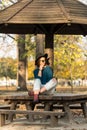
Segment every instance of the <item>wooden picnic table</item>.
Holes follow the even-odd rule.
[[[64,108],[64,110],[70,122],[73,122],[73,118],[72,113],[69,106],[72,104],[80,104],[85,118],[87,118],[87,110],[86,108],[87,96],[86,94],[82,94],[66,93],[55,93],[57,94],[49,95],[39,95],[39,99],[40,103],[45,103],[49,104],[47,103],[58,104],[62,104]],[[11,104],[11,110],[15,110],[17,105],[17,104],[21,104],[22,103],[26,105],[26,109],[28,110],[32,110],[33,109],[32,105],[33,101],[33,97],[28,95],[28,92],[15,92],[17,93],[12,93],[8,94],[0,95],[0,100],[2,100],[9,101]],[[11,121],[12,119],[12,117],[11,113],[9,117],[10,119]]]

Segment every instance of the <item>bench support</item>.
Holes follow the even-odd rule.
[[[69,104],[67,103],[63,103],[64,109],[64,110],[66,113],[66,115],[70,123],[73,123],[73,118],[71,110],[70,112]]]
[[[5,125],[5,114],[0,114],[0,126],[1,126]]]
[[[11,107],[10,108],[11,110],[15,110],[17,106],[17,102],[11,102]],[[9,119],[12,123],[13,119],[14,114],[10,113],[8,116],[8,121]]]
[[[62,112],[58,112],[46,111],[41,111],[43,112],[39,111],[32,111],[26,110],[28,111],[22,110],[7,110],[1,109],[0,112],[0,126],[6,125],[5,124],[5,116],[10,114],[11,112],[12,115],[17,114],[25,114],[31,116],[31,117],[35,115],[41,115],[42,117],[46,116],[50,116],[50,123],[51,127],[58,126],[58,115],[62,116],[66,113]]]
[[[84,117],[87,118],[87,109],[85,101],[84,103],[81,103],[81,105],[83,112]]]
[[[51,114],[50,121],[50,126],[52,127],[54,127],[58,126],[58,117],[56,116],[52,116]]]
[[[24,104],[26,105],[26,109],[29,110],[34,110],[35,105],[33,103],[27,102]],[[27,118],[30,122],[34,121],[34,119],[33,115],[29,115],[28,113]]]

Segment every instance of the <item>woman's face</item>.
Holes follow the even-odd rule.
[[[41,66],[45,66],[45,57],[41,57],[39,61],[40,65]]]

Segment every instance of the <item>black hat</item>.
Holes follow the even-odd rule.
[[[35,65],[36,65],[38,60],[42,57],[43,57],[47,58],[48,56],[48,54],[47,53],[43,54],[42,53],[38,53],[36,56]]]

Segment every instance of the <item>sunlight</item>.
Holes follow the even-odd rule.
[[[87,0],[77,0],[86,5],[87,5]]]

